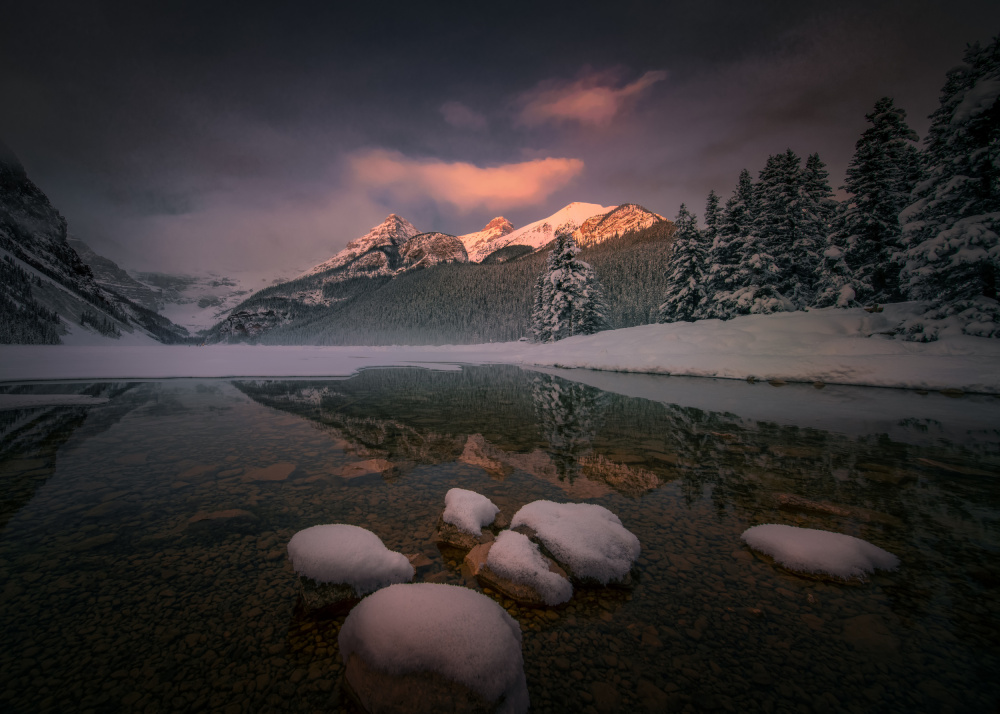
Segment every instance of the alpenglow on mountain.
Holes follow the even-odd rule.
[[[254,339],[278,327],[319,331],[319,324],[329,322],[334,311],[342,316],[351,311],[354,322],[368,323],[373,334],[384,326],[389,314],[370,305],[376,291],[384,301],[405,300],[439,300],[431,309],[435,315],[449,313],[448,323],[469,324],[470,317],[460,317],[465,309],[446,296],[459,289],[459,303],[468,299],[472,292],[456,287],[464,281],[480,281],[476,289],[484,292],[485,305],[494,310],[510,310],[509,285],[501,290],[486,287],[500,275],[481,271],[491,265],[525,259],[546,247],[558,233],[581,233],[585,245],[592,246],[657,225],[671,225],[660,216],[632,203],[610,208],[598,204],[572,203],[546,218],[517,229],[502,215],[493,219],[480,231],[459,236],[438,232],[423,232],[404,218],[393,213],[366,234],[350,242],[344,249],[292,280],[261,290],[237,306],[213,331],[213,339]],[[363,302],[374,313],[371,318],[361,318],[360,306]],[[537,267],[517,267],[520,281]],[[483,268],[462,272],[459,268],[481,263]],[[423,277],[425,267],[436,269]],[[289,339],[314,339],[297,336]],[[453,270],[439,273],[450,266]]]

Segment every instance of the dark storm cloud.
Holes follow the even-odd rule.
[[[327,256],[392,211],[403,213],[420,228],[460,233],[478,229],[497,211],[521,225],[576,199],[609,204],[632,200],[671,216],[681,200],[699,208],[709,187],[727,193],[744,165],[756,173],[768,155],[791,147],[803,155],[819,150],[839,184],[867,112],[881,94],[894,95],[922,132],[947,69],[959,61],[964,43],[1000,31],[1000,10],[986,2],[839,3],[623,2],[607,5],[427,4],[389,5],[206,3],[25,3],[6,8],[0,33],[1,135],[69,219],[71,230],[127,265],[155,269],[303,267]],[[508,176],[536,176],[536,166],[583,167],[554,174],[562,183],[547,185],[536,206],[512,199],[509,210],[483,196],[491,181],[511,192]],[[358,172],[358,157],[393,157],[394,183]],[[465,175],[481,182],[479,188],[462,185]]]

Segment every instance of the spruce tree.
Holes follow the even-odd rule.
[[[707,298],[699,312],[701,318],[729,319],[736,314],[731,298],[736,287],[733,282],[735,274],[739,268],[745,242],[752,232],[757,205],[755,188],[749,171],[743,168],[733,194],[727,201],[719,221],[718,234],[710,247],[707,263],[706,280],[706,290]]]
[[[803,198],[803,217],[800,235],[793,251],[793,262],[792,269],[798,282],[798,295],[789,296],[800,308],[809,303],[818,306],[836,305],[846,308],[854,298],[852,290],[844,291],[843,286],[850,282],[851,272],[844,259],[843,250],[833,242],[833,225],[839,209],[828,180],[829,173],[818,155],[814,153],[808,157],[802,176]]]
[[[705,237],[698,228],[696,216],[688,211],[682,203],[674,223],[675,227],[673,249],[665,299],[659,309],[659,322],[694,321],[699,318],[699,311],[705,298],[705,278],[704,273],[708,251]]]
[[[903,325],[911,339],[934,340],[940,330],[956,323],[965,334],[1000,337],[1000,306],[997,301],[997,280],[1000,273],[1000,79],[1000,35],[985,47],[975,44],[968,47],[961,66],[949,72],[925,142],[927,178],[912,193],[913,203],[899,215],[902,221],[901,284],[910,299],[931,301],[931,308],[923,317]]]
[[[904,110],[895,106],[892,98],[884,97],[876,102],[873,112],[865,116],[870,125],[857,142],[854,155],[848,168],[843,189],[851,195],[845,202],[838,224],[836,244],[846,250],[846,260],[854,275],[853,286],[861,302],[885,302],[899,300],[899,266],[891,258],[900,248],[901,228],[898,217],[900,212],[909,202],[909,195],[921,177],[920,155],[915,145],[918,136],[906,123]]]
[[[580,250],[570,234],[558,234],[547,260],[546,266],[535,289],[536,294],[531,321],[533,335],[536,341],[551,342],[575,335],[593,334],[606,328],[606,311],[602,290],[589,264],[576,258]]]
[[[720,204],[720,199],[713,189],[710,191],[706,201],[704,237],[709,247],[714,247],[715,243],[719,236],[720,229],[723,216]]]

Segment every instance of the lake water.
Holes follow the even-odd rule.
[[[718,711],[741,712],[996,711],[1000,698],[1000,400],[993,397],[572,372],[530,372],[511,367],[472,367],[448,371],[373,369],[347,380],[180,380],[127,383],[0,385],[0,393],[70,393],[109,397],[103,405],[0,410],[0,708],[5,712],[351,711],[339,692],[338,619],[312,620],[296,611],[296,584],[284,547],[294,532],[319,523],[349,523],[372,529],[392,550],[429,556],[415,580],[476,586],[455,555],[435,547],[433,534],[447,489],[458,486],[488,495],[508,516],[533,499],[597,502],[617,514],[642,543],[639,585],[632,591],[578,590],[569,606],[552,611],[523,609],[501,600],[520,623],[532,711]],[[784,573],[740,544],[745,528],[771,522],[827,529],[861,537],[901,557],[902,567],[859,586],[825,583]]]

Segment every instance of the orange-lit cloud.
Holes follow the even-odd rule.
[[[589,75],[568,84],[545,82],[521,96],[522,107],[518,117],[518,123],[528,126],[534,126],[550,122],[557,123],[572,121],[595,126],[607,126],[629,100],[633,99],[667,76],[666,71],[649,71],[634,81],[622,87],[614,87],[608,74]]]
[[[387,190],[398,200],[418,200],[428,198],[436,202],[449,204],[462,211],[480,208],[505,209],[541,203],[553,193],[566,185],[584,169],[584,162],[578,159],[547,158],[486,168],[463,162],[449,163],[437,160],[408,158],[398,152],[383,150],[371,150],[351,157],[350,166],[354,181],[361,187]]]

